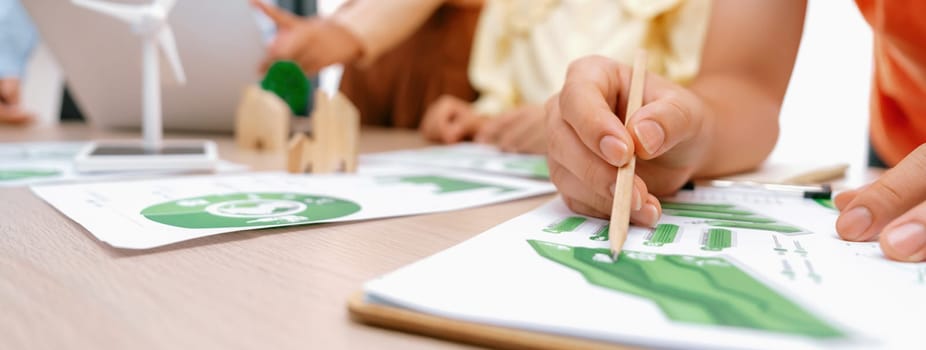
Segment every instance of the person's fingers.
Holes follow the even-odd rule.
[[[885,227],[880,238],[880,244],[885,256],[891,259],[900,261],[913,262],[926,261],[926,201],[917,205],[910,210],[893,221]]]
[[[841,211],[853,200],[854,200],[858,193],[868,187],[871,184],[866,184],[857,188],[848,190],[842,191],[836,194],[833,198],[833,203],[837,209]]]
[[[926,181],[922,181],[923,176],[926,172],[926,143],[905,158],[895,167],[889,170],[876,181],[857,193],[852,201],[846,205],[836,222],[836,230],[843,239],[854,241],[864,241],[869,240],[879,233],[890,222],[916,205],[926,201]]]
[[[854,190],[849,190],[841,192],[837,194],[833,197],[833,203],[837,209],[841,211],[846,208],[846,206],[858,195],[859,189],[852,189]]]
[[[559,191],[567,201],[567,205],[574,211],[580,214],[602,218],[609,218],[611,209],[612,197],[608,196],[603,196],[591,190],[582,180],[567,169],[554,161],[550,161],[548,165],[551,179]]]
[[[431,141],[441,141],[440,131],[440,127],[443,123],[443,120],[449,118],[451,103],[447,96],[443,96],[430,105],[426,111],[423,120],[419,129],[425,138]]]
[[[613,203],[613,196],[602,196],[589,190],[585,183],[565,168],[553,162],[550,162],[550,175],[570,209],[580,214],[590,216],[609,219]],[[638,192],[635,196],[642,204],[637,209],[631,208],[630,223],[641,226],[652,227],[656,224],[661,214],[661,208],[656,197],[645,192],[645,184],[639,178],[635,180],[634,192]],[[639,187],[638,183],[644,186],[641,192]],[[638,193],[646,193],[641,196]]]
[[[701,131],[702,125],[701,112],[691,110],[699,105],[688,96],[678,93],[670,93],[641,107],[631,118],[627,126],[634,137],[636,153],[643,159],[650,159],[660,156],[677,145],[693,138]],[[647,83],[655,84],[658,77],[654,76]]]
[[[617,172],[617,168],[610,164],[603,161],[594,153],[586,147],[565,123],[561,119],[551,118],[548,122],[548,157],[555,161],[579,178],[584,179],[585,187],[601,196],[610,197],[613,193],[611,188],[614,184]]]
[[[252,6],[256,7],[274,22],[278,28],[287,28],[293,25],[298,19],[298,17],[273,5],[265,3],[259,0],[251,0]]]
[[[582,215],[601,218],[607,218],[609,214],[602,212],[597,209],[582,202],[566,196],[563,196],[563,199],[568,208],[574,212]]]
[[[31,122],[34,118],[31,114],[17,106],[2,104],[0,104],[0,123],[6,124],[21,125],[26,124]]]
[[[319,55],[309,48],[307,47],[300,47],[302,48],[297,48],[292,51],[298,53],[299,56],[296,60],[306,75],[311,76],[317,74],[323,67],[329,64],[320,60],[319,59]]]
[[[538,131],[532,129],[527,135],[517,141],[517,143],[511,146],[513,152],[532,154],[546,154],[547,145],[545,133],[542,130]]]
[[[658,200],[653,194],[646,193],[644,203],[640,209],[631,212],[630,221],[637,225],[649,227],[654,227],[657,223],[662,213],[661,206]]]
[[[479,130],[475,136],[475,141],[482,143],[493,143],[500,138],[499,136],[508,126],[516,121],[518,117],[518,113],[515,111],[504,113],[487,121],[483,127]]]
[[[615,62],[601,56],[591,56],[574,61],[569,67],[564,85],[559,96],[559,105],[561,117],[569,127],[573,129],[583,144],[597,156],[615,166],[623,166],[630,158],[634,151],[633,140],[615,113],[619,97],[622,92],[622,67]]]
[[[20,100],[20,95],[19,80],[14,78],[4,78],[0,80],[0,104],[18,105]]]
[[[517,152],[520,145],[531,137],[534,130],[529,120],[523,120],[519,122],[511,123],[505,132],[502,133],[498,139],[497,145],[504,151],[513,152]]]
[[[444,143],[456,143],[462,141],[466,136],[466,126],[465,121],[460,120],[460,118],[452,118],[454,119],[447,120],[441,128],[440,135],[441,133],[441,141]]]

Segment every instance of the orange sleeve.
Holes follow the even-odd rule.
[[[926,141],[926,46],[922,45],[926,40],[926,21],[921,20],[922,14],[926,14],[926,1],[916,0],[856,0],[857,5],[872,28],[874,36],[874,72],[872,85],[870,134],[872,143],[878,155],[887,165],[896,165],[908,154]]]

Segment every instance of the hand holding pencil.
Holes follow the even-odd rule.
[[[548,145],[548,163],[551,177],[569,208],[580,214],[609,219],[613,208],[618,169],[629,163],[636,156],[634,174],[624,179],[632,183],[629,198],[629,215],[616,220],[642,226],[654,226],[661,215],[661,207],[656,195],[672,194],[684,185],[707,160],[704,156],[711,151],[714,132],[718,129],[706,115],[705,101],[691,91],[656,74],[647,74],[641,90],[642,106],[636,112],[628,113],[627,108],[631,93],[632,67],[600,56],[589,56],[576,61],[570,66],[562,91],[547,101],[546,126]],[[611,237],[619,228],[611,227]]]

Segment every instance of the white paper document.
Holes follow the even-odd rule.
[[[555,192],[553,185],[542,181],[475,174],[458,171],[425,170],[397,167],[364,167],[361,174],[299,175],[280,173],[259,173],[231,176],[201,176],[154,180],[32,187],[34,192],[61,212],[84,227],[98,239],[120,248],[145,249],[210,235],[245,230],[315,223],[348,221],[390,217],[454,210],[501,202]]]
[[[909,264],[887,261],[879,252],[877,243],[849,243],[839,240],[833,228],[837,214],[828,200],[805,199],[797,195],[774,195],[766,192],[701,189],[681,192],[674,198],[663,199],[664,215],[656,228],[632,227],[618,262],[611,261],[606,221],[575,215],[558,199],[545,206],[500,225],[468,241],[367,283],[363,290],[368,301],[461,320],[617,343],[670,348],[755,348],[778,349],[813,348],[922,348],[922,316],[926,314],[926,264]]]
[[[10,187],[25,186],[37,184],[83,182],[120,179],[125,178],[139,178],[182,174],[182,171],[136,171],[81,173],[76,170],[74,164],[75,156],[89,144],[85,142],[27,142],[25,143],[0,143],[0,187]],[[247,170],[246,166],[221,160],[216,167],[216,172],[221,173],[241,172]]]
[[[504,175],[548,179],[549,173],[545,157],[541,155],[509,153],[500,151],[494,146],[472,143],[459,143],[454,145],[437,146],[408,150],[366,154],[360,157],[362,164],[374,164],[378,163],[391,164],[405,164],[421,166],[463,169]]]

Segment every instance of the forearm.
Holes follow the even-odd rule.
[[[698,177],[713,177],[748,170],[756,167],[768,156],[775,146],[779,132],[778,116],[783,98],[783,94],[774,93],[758,83],[731,75],[715,75],[708,77],[700,78],[690,86],[691,90],[702,99],[705,105],[706,125],[705,135],[709,145],[693,176]]]
[[[357,0],[342,7],[331,17],[335,21],[349,30],[362,44],[361,64],[371,62],[409,36],[427,20],[433,12],[443,4],[446,0]]]
[[[778,116],[799,46],[804,18],[806,1],[715,0],[710,27],[705,43],[701,70],[689,87],[704,103],[708,130],[705,131],[704,138],[709,144],[694,173],[696,177],[717,176],[750,169],[760,164],[773,149],[779,133]]]

